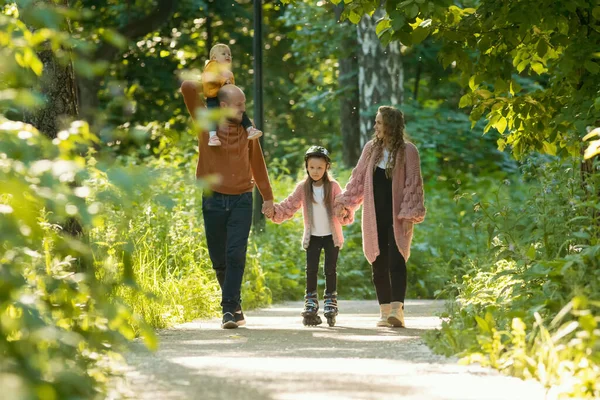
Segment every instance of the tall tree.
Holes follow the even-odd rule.
[[[358,38],[358,51],[360,99],[360,128],[362,143],[366,142],[373,126],[377,107],[385,104],[398,105],[403,102],[403,68],[399,42],[393,42],[383,46],[376,32],[376,22],[386,14],[383,8],[378,8],[372,16],[364,15],[357,26]]]

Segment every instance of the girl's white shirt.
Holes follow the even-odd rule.
[[[381,160],[377,166],[382,169],[386,169],[386,165],[388,161],[389,157],[389,151],[386,149],[384,149],[383,154],[383,156]]]
[[[324,202],[324,186],[315,186],[313,183],[313,193],[314,199],[317,204],[313,203],[313,215],[312,228],[310,234],[313,236],[325,236],[332,235],[328,214]]]

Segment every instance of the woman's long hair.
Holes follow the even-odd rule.
[[[375,168],[383,157],[383,151],[385,147],[389,152],[389,157],[386,166],[386,176],[391,179],[396,162],[396,157],[399,150],[400,156],[401,167],[404,163],[405,135],[405,123],[403,113],[399,110],[390,106],[381,106],[378,110],[382,117],[383,123],[383,129],[384,135],[383,139],[378,138],[376,134],[373,135],[373,142],[372,153],[375,158]]]
[[[329,170],[330,164],[324,156],[312,155],[307,158],[305,164],[305,168],[308,169],[308,161],[312,158],[320,158],[326,161],[326,169],[324,174],[322,178],[323,182],[324,192],[324,204],[329,216],[333,216],[332,209],[331,199],[332,195],[332,188],[331,179],[329,175]],[[305,197],[306,201],[311,201],[316,204],[314,198],[313,181],[307,169],[307,176],[304,181],[304,189]]]

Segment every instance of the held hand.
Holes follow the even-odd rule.
[[[343,205],[339,204],[335,206],[335,215],[340,219],[344,219],[348,217],[349,213],[347,209]]]
[[[274,208],[272,208],[264,211],[264,214],[267,218],[272,219],[274,216]]]
[[[266,200],[263,204],[262,209],[263,214],[268,218],[272,218],[274,215],[274,208],[273,201],[271,200],[267,201]]]

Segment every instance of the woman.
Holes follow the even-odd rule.
[[[350,179],[343,192],[336,199],[335,211],[339,218],[346,218],[348,211],[353,212],[364,202],[362,218],[362,230],[363,248],[365,256],[372,265],[372,273],[378,301],[380,305],[380,318],[376,326],[404,327],[404,304],[407,282],[406,262],[410,255],[410,248],[413,232],[413,224],[422,222],[425,216],[424,197],[419,155],[417,148],[411,143],[405,141],[404,131],[405,127],[404,116],[401,111],[389,106],[381,106],[375,120],[374,136],[365,146],[357,165],[352,172]]]

